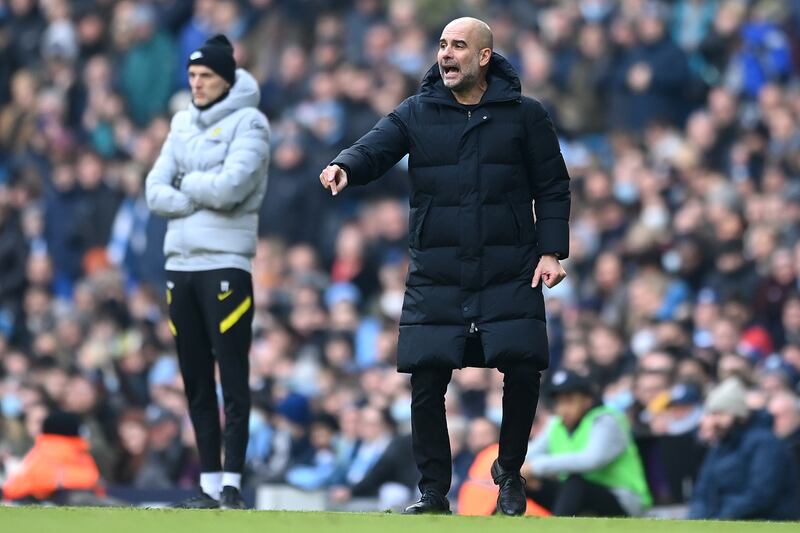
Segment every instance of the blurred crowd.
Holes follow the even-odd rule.
[[[272,162],[253,271],[256,308],[251,364],[252,409],[247,483],[286,482],[304,489],[331,488],[331,499],[341,503],[356,495],[374,495],[385,480],[408,487],[409,376],[395,373],[397,330],[407,266],[407,174],[402,161],[376,184],[349,190],[334,202],[317,182],[320,169],[411,93],[435,58],[435,44],[446,21],[467,14],[489,22],[497,50],[518,69],[524,93],[541,100],[553,117],[572,178],[571,252],[565,282],[546,293],[553,368],[588,371],[603,390],[604,403],[627,413],[641,442],[696,435],[708,387],[732,375],[745,381],[749,409],[768,412],[774,432],[800,454],[800,271],[800,2],[771,0],[220,0],[0,0],[0,481],[30,447],[50,411],[79,413],[102,477],[109,486],[193,487],[199,468],[166,313],[162,249],[165,221],[147,212],[142,181],[160,151],[173,113],[189,104],[185,66],[188,55],[216,32],[233,40],[238,64],[253,73],[261,85],[261,108],[272,122]],[[457,489],[476,453],[497,440],[502,386],[499,373],[483,369],[457,371],[446,398]],[[658,449],[642,451],[657,503],[682,499],[659,485]],[[401,467],[374,472],[376,463],[391,454]],[[536,431],[549,415],[543,400]]]

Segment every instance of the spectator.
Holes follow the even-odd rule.
[[[121,55],[121,86],[134,123],[142,127],[159,113],[164,112],[172,89],[175,60],[170,38],[158,29],[155,18],[155,10],[148,4],[123,1],[115,5],[113,22],[115,45]]]
[[[781,439],[791,451],[796,463],[800,465],[800,399],[793,393],[787,391],[783,391],[775,394],[771,399],[768,405],[768,409],[773,418],[773,431],[777,437]]]
[[[528,454],[528,472],[540,482],[540,487],[530,492],[534,499],[549,509],[557,516],[575,516],[589,513],[596,516],[611,516],[640,515],[652,502],[637,449],[624,418],[617,413],[597,404],[597,397],[592,383],[588,377],[573,372],[559,371],[553,374],[551,392],[554,397],[556,418],[531,444]],[[545,478],[556,477],[555,483]]]
[[[4,499],[15,501],[43,501],[56,498],[65,503],[69,502],[70,491],[89,491],[101,495],[100,477],[98,469],[89,453],[89,443],[79,435],[80,422],[77,416],[64,413],[52,413],[44,420],[40,435],[36,439],[34,447],[27,453],[19,470],[11,476],[2,487]]]
[[[666,23],[668,16],[667,8],[659,2],[648,2],[637,21],[640,43],[632,47],[625,57],[616,74],[615,90],[625,96],[618,101],[622,107],[610,109],[613,122],[623,127],[639,131],[655,119],[673,124],[681,124],[686,111],[682,106],[684,97],[681,92],[689,75],[687,60],[683,51],[675,45],[666,30]]]
[[[690,504],[689,517],[696,519],[748,519],[793,520],[798,517],[798,480],[797,467],[787,449],[764,425],[759,416],[750,412],[745,402],[745,388],[738,379],[731,378],[724,381],[709,393],[705,406],[706,413],[701,424],[701,437],[710,444],[711,448],[701,468]]]
[[[314,455],[310,465],[297,465],[290,468],[285,475],[288,483],[303,489],[310,490],[326,486],[331,482],[336,471],[336,459],[334,438],[338,427],[338,423],[335,418],[329,415],[319,415],[311,422],[310,431],[310,439],[311,445],[314,449]]]

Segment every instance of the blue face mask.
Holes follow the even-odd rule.
[[[613,5],[609,2],[602,0],[583,0],[581,3],[579,8],[584,19],[591,22],[600,22],[611,12]]]
[[[390,408],[390,413],[392,417],[396,422],[400,423],[409,421],[411,418],[411,407],[409,399],[402,398],[394,401]]]
[[[639,189],[634,183],[628,182],[619,182],[614,184],[613,189],[613,194],[615,198],[625,205],[630,205],[636,203],[639,198]]]
[[[0,411],[2,411],[3,416],[11,419],[19,417],[22,413],[22,404],[20,400],[16,395],[10,394],[5,394],[0,401]]]
[[[634,400],[633,393],[629,390],[624,390],[613,395],[605,397],[603,403],[608,408],[620,411],[625,411],[633,404]]]
[[[267,425],[265,420],[262,414],[255,411],[251,411],[249,418],[249,433],[256,433],[260,431]]]
[[[499,427],[502,422],[503,411],[501,406],[496,406],[494,407],[487,407],[486,412],[486,417],[493,422]]]

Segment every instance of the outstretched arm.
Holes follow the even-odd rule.
[[[334,196],[349,184],[364,185],[380,177],[393,166],[408,152],[410,143],[406,127],[406,121],[410,105],[405,101],[386,117],[381,118],[373,128],[352,146],[342,151],[320,175],[320,181],[325,188],[330,188]]]

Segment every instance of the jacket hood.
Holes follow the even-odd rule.
[[[482,99],[482,103],[496,101],[514,100],[521,98],[521,85],[518,74],[508,60],[498,53],[493,52],[487,74],[488,87]],[[445,99],[451,102],[456,102],[450,90],[446,88],[440,74],[438,63],[434,63],[424,76],[419,92],[420,96],[439,100]]]
[[[248,107],[257,108],[260,101],[260,90],[258,84],[253,76],[243,69],[237,69],[235,83],[231,88],[227,97],[207,109],[203,110],[198,109],[193,103],[190,103],[189,108],[193,122],[197,122],[204,125],[209,125],[217,122],[235,111]]]

